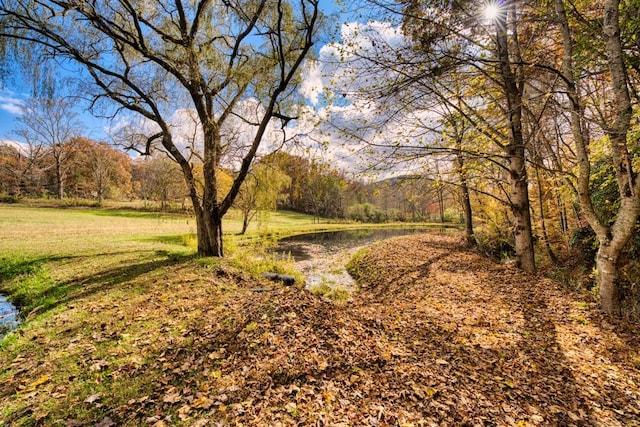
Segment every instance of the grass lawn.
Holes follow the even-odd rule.
[[[228,257],[224,259],[200,258],[195,255],[195,220],[190,216],[127,210],[88,208],[58,208],[0,205],[0,293],[7,295],[21,308],[25,321],[20,328],[0,340],[0,425],[141,425],[191,425],[204,413],[209,420],[214,409],[219,412],[214,418],[224,419],[225,401],[213,401],[212,390],[222,390],[226,380],[224,363],[211,355],[234,339],[232,334],[252,329],[253,310],[244,306],[259,295],[250,289],[274,286],[260,278],[260,273],[267,271],[297,274],[287,262],[275,261],[265,254],[262,243],[277,235],[362,226],[357,224],[317,223],[312,217],[289,212],[274,212],[262,220],[252,223],[246,237],[235,236],[241,227],[241,216],[231,211],[223,225]],[[203,346],[203,338],[214,344]],[[301,290],[292,291],[295,298],[300,294]],[[251,239],[252,245],[239,245]]]

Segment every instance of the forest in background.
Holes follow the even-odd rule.
[[[282,209],[313,215],[319,218],[375,223],[392,222],[460,222],[462,215],[454,188],[447,187],[435,178],[417,175],[397,177],[368,183],[358,179],[348,178],[345,172],[333,168],[323,160],[276,152],[258,161],[250,178],[242,188],[235,207],[252,212]],[[150,156],[131,157],[106,142],[99,142],[83,137],[76,137],[60,145],[56,155],[51,148],[42,146],[25,148],[7,144],[0,144],[0,194],[4,202],[18,202],[22,200],[38,198],[80,199],[76,202],[100,206],[105,200],[124,201],[141,201],[146,208],[152,210],[189,212],[191,208],[184,179],[177,164],[160,152]],[[230,186],[234,172],[230,170],[222,170],[223,186]]]

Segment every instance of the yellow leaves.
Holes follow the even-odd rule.
[[[317,363],[318,369],[319,371],[323,371],[327,369],[329,365],[326,359],[325,359],[318,361],[318,365]]]
[[[41,377],[27,385],[21,391],[26,393],[34,391],[40,386],[49,382],[51,378],[50,376],[46,375],[42,375]]]
[[[191,407],[188,405],[184,405],[178,409],[178,416],[181,421],[185,421],[190,418]]]
[[[515,388],[516,386],[516,385],[513,381],[509,380],[505,380],[504,383],[507,387],[511,388]]]
[[[290,402],[285,405],[285,410],[294,418],[298,416],[299,414],[297,405],[293,402]]]
[[[251,322],[245,326],[244,331],[248,333],[252,332],[257,329],[258,325],[256,322]]]
[[[210,408],[213,404],[213,400],[204,395],[202,395],[194,400],[191,404],[193,408],[200,409],[200,408],[205,409],[205,410]]]
[[[412,382],[410,385],[412,390],[415,395],[421,399],[432,398],[438,394],[438,391],[432,387],[426,386]]]

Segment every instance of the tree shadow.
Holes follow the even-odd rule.
[[[114,267],[77,277],[70,281],[58,283],[54,282],[37,292],[32,291],[29,296],[29,300],[41,301],[41,305],[32,309],[30,313],[22,313],[27,317],[33,313],[40,314],[53,309],[63,304],[68,304],[74,301],[81,300],[101,292],[105,292],[134,280],[138,277],[160,268],[181,264],[193,259],[195,255],[167,254],[165,259],[155,259]],[[129,252],[107,253],[81,256],[45,258],[45,262],[77,260],[81,258],[94,258],[104,256],[111,257],[118,254],[124,254]],[[20,308],[24,307],[26,303],[17,296],[15,303]],[[131,254],[141,255],[139,250]],[[158,254],[156,250],[151,252]]]
[[[479,262],[481,268],[490,261],[472,256],[465,260],[460,254],[471,254],[455,245],[431,244],[431,249],[413,257],[420,260],[412,266],[403,266],[400,274],[389,274],[385,280],[388,284],[377,288],[392,293],[377,292],[369,297],[379,304],[374,321],[367,324],[380,328],[402,348],[408,349],[406,356],[399,356],[392,377],[405,377],[402,385],[389,380],[389,386],[400,396],[415,394],[414,399],[427,396],[427,409],[403,400],[397,400],[398,405],[408,403],[427,418],[439,413],[436,418],[461,425],[472,421],[487,425],[526,420],[545,425],[568,425],[593,424],[591,407],[580,388],[559,343],[553,311],[540,288],[529,288],[536,278],[498,266],[483,282],[472,284],[482,290],[479,294],[465,295],[451,294],[453,307],[496,309],[495,301],[509,307],[509,312],[521,322],[518,326],[507,318],[500,320],[505,325],[491,325],[494,313],[487,313],[486,318],[471,319],[455,316],[466,313],[450,313],[445,310],[441,316],[435,316],[434,311],[419,305],[429,303],[431,293],[446,292],[446,286],[456,287],[458,283],[439,283],[449,272],[463,271],[471,275]],[[414,280],[403,289],[404,276]],[[407,389],[407,383],[424,392]],[[388,398],[381,392],[379,399]],[[384,256],[399,256],[392,253]],[[467,311],[477,314],[478,310]]]

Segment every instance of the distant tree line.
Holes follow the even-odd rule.
[[[347,177],[342,171],[331,167],[329,163],[318,159],[309,159],[284,152],[277,152],[261,161],[275,165],[289,177],[291,183],[284,187],[278,198],[278,208],[305,213],[319,217],[341,219],[378,223],[394,221],[459,221],[461,209],[457,201],[455,188],[439,186],[437,182],[426,175],[407,175],[368,183]]]
[[[281,151],[260,159],[253,167],[234,206],[242,211],[247,225],[261,211],[284,209],[312,215],[317,218],[342,219],[364,222],[415,221],[457,221],[460,217],[454,189],[438,187],[434,181],[423,175],[405,176],[369,183],[347,177],[344,172],[333,168],[326,162],[294,155]],[[179,165],[160,152],[134,158],[106,143],[83,137],[75,137],[55,148],[65,153],[62,178],[57,178],[56,161],[51,148],[6,143],[0,144],[0,192],[5,198],[79,198],[95,200],[100,205],[105,199],[149,201],[162,210],[176,209],[191,210],[187,189]],[[232,170],[220,170],[220,186],[230,186],[234,175]],[[59,182],[64,191],[59,192]]]

